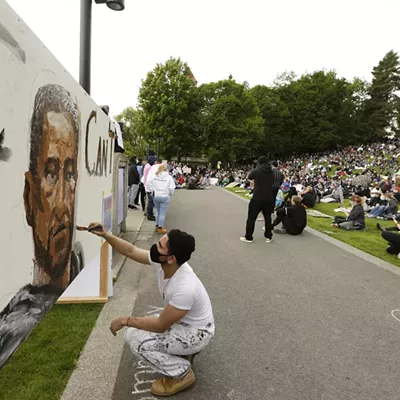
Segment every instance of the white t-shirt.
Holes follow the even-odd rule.
[[[149,254],[149,260],[150,264],[156,267],[157,278],[160,294],[165,304],[169,304],[174,307],[181,310],[189,310],[189,312],[179,321],[200,329],[205,329],[214,332],[214,318],[211,303],[207,292],[202,283],[187,262],[182,264],[170,279],[164,279],[164,272],[161,265],[152,261]]]

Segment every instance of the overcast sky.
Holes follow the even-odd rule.
[[[237,81],[248,81],[252,87],[257,84],[270,84],[278,74],[286,70],[293,70],[298,74],[322,68],[335,69],[339,75],[350,79],[356,76],[370,80],[370,71],[390,48],[399,51],[400,26],[398,20],[400,13],[400,0],[392,0],[216,0],[126,0],[126,7],[124,12],[113,12],[104,5],[93,5],[92,62],[92,96],[97,103],[110,105],[113,116],[127,106],[135,106],[141,81],[157,62],[163,62],[171,56],[179,57],[188,63],[199,83],[203,83],[227,78],[231,73]],[[79,62],[79,40],[80,0],[6,0],[16,11],[73,76],[78,80]]]

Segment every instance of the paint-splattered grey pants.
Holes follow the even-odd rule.
[[[205,348],[209,343],[214,333],[214,326],[210,322],[210,329],[200,329],[181,323],[176,323],[169,328],[165,333],[155,333],[133,328],[128,328],[125,333],[125,341],[130,347],[134,355],[147,363],[158,372],[164,375],[172,377],[179,377],[184,375],[190,367],[190,362],[180,356],[197,353]]]

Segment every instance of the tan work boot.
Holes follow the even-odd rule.
[[[151,391],[153,395],[160,396],[171,396],[181,391],[186,389],[195,383],[195,376],[191,368],[188,372],[183,378],[176,378],[164,377],[160,379],[155,381],[152,385]]]
[[[160,234],[166,234],[167,232],[168,231],[164,228],[160,227],[157,228],[157,233]]]

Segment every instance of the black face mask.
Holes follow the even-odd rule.
[[[160,259],[160,257],[166,257],[171,255],[169,254],[162,254],[158,251],[157,244],[153,244],[150,249],[150,257],[153,262],[158,263],[163,263]]]

